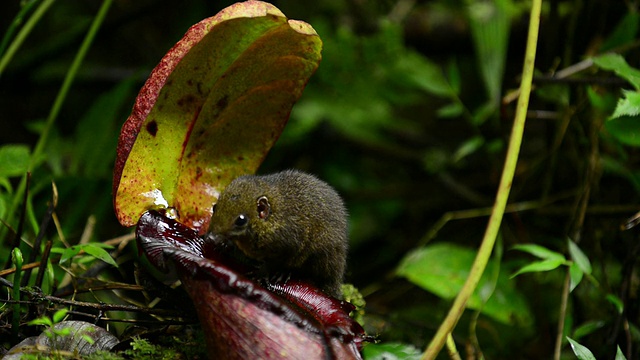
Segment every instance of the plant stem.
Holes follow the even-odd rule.
[[[562,293],[560,310],[560,314],[558,322],[556,340],[554,350],[554,360],[559,360],[561,355],[562,345],[562,341],[564,338],[564,328],[566,316],[566,312],[568,301],[569,290],[570,284],[570,277],[569,268],[567,268],[565,276],[565,280],[563,284],[563,289]]]
[[[53,3],[56,0],[44,0],[37,8],[32,15],[19,32],[11,44],[7,49],[6,53],[0,58],[0,76],[3,72],[3,71],[11,60],[14,55],[20,47],[28,35]],[[9,37],[21,19],[31,8],[35,2],[32,2],[24,6],[12,24],[3,40],[2,47],[4,48],[5,43],[9,40]]]
[[[14,344],[17,343],[19,332],[19,326],[21,314],[21,308],[20,301],[21,297],[20,290],[20,286],[22,273],[22,269],[23,259],[22,254],[19,248],[14,248],[12,252],[11,258],[16,270],[14,275],[13,288],[13,300],[16,302],[13,306],[12,331],[12,340]]]
[[[71,86],[82,63],[104,19],[113,0],[104,0],[81,45],[79,50],[70,67],[66,75],[60,90],[55,100],[48,117],[47,118],[45,126],[32,155],[28,170],[31,171],[41,154],[45,145],[50,131],[58,115]]]
[[[63,83],[51,109],[46,121],[45,126],[31,155],[27,171],[31,173],[40,160],[51,129],[60,111],[73,82],[82,63],[111,5],[113,0],[104,0],[87,33],[63,81]],[[16,190],[10,210],[8,214],[14,214],[26,186],[26,177],[23,177]],[[23,29],[24,30],[33,18],[39,18],[37,15],[45,5],[53,2],[55,0],[45,0],[30,19]],[[14,42],[8,50],[6,55],[9,55],[11,49],[18,40],[19,34]],[[2,70],[2,65],[0,62],[0,74]],[[3,60],[8,56],[4,56]],[[33,27],[33,24],[29,26]]]
[[[512,131],[503,171],[491,216],[481,244],[469,275],[462,289],[456,298],[451,309],[424,353],[422,359],[435,359],[442,348],[448,336],[452,331],[460,318],[470,297],[473,293],[487,264],[496,240],[510,192],[521,145],[532,82],[538,37],[541,7],[542,0],[533,0],[530,18],[528,38],[519,97]]]

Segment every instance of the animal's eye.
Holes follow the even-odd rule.
[[[246,226],[248,222],[248,218],[246,215],[242,214],[236,218],[234,225],[237,227],[242,227]]]
[[[258,217],[261,219],[265,219],[269,216],[271,211],[271,207],[266,196],[261,196],[263,197],[258,198],[257,205],[257,209]]]

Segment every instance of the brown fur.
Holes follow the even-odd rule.
[[[260,176],[242,176],[231,182],[221,194],[215,207],[209,230],[214,237],[222,238],[224,242],[232,243],[247,257],[258,261],[263,271],[270,277],[288,277],[311,281],[330,295],[339,296],[345,270],[348,244],[347,221],[347,212],[339,195],[329,185],[313,176],[298,171],[290,170],[270,175]]]

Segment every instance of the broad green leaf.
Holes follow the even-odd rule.
[[[99,243],[89,243],[85,244],[75,245],[65,249],[57,248],[52,248],[51,251],[53,253],[61,253],[60,263],[64,263],[82,251],[84,251],[88,254],[113,266],[118,267],[114,260],[104,248],[113,248],[110,246],[105,244]]]
[[[0,147],[0,177],[8,177],[24,175],[27,170],[30,158],[30,150],[27,145],[19,144],[10,144]]]
[[[613,118],[605,122],[605,127],[609,133],[621,143],[632,146],[640,146],[640,116],[621,116],[616,118]]]
[[[628,65],[624,57],[618,54],[609,53],[602,55],[593,58],[594,64],[605,70],[614,71],[619,76],[626,80],[638,90],[640,90],[640,70],[634,68]]]
[[[623,353],[622,352],[619,346],[617,346],[616,354],[615,359],[616,360],[627,360]]]
[[[153,71],[137,98],[131,115],[122,128],[114,174],[114,204],[118,220],[125,226],[134,225],[143,212],[151,208],[176,207],[181,222],[203,233],[207,229],[212,207],[222,189],[235,177],[255,172],[286,124],[291,108],[320,62],[321,42],[314,29],[306,23],[288,19],[273,5],[258,1],[246,1],[231,6],[193,26],[165,56]]]
[[[582,279],[584,274],[583,270],[574,262],[570,265],[569,269],[570,279],[570,292],[571,292],[578,286]]]
[[[596,359],[593,354],[589,349],[570,338],[568,336],[567,339],[568,340],[575,355],[581,360],[596,360]]]
[[[537,272],[541,272],[550,271],[555,269],[565,264],[567,260],[553,259],[546,260],[536,261],[524,266],[511,276],[512,278],[524,273]]]
[[[568,245],[569,251],[571,258],[583,272],[587,274],[591,274],[592,270],[591,264],[588,258],[577,245],[572,240],[568,239]]]
[[[115,261],[108,252],[101,247],[94,243],[89,243],[84,246],[83,249],[86,253],[113,266],[118,267]]]
[[[640,92],[634,91],[622,90],[623,94],[623,98],[619,99],[616,107],[611,119],[618,118],[624,116],[637,117],[640,113]]]
[[[550,250],[542,246],[535,244],[520,244],[512,247],[513,250],[523,251],[542,259],[553,260],[562,260],[562,261],[566,260],[563,254]]]
[[[381,343],[379,344],[368,344],[364,346],[363,351],[364,358],[368,360],[391,360],[395,359],[400,360],[417,360],[421,358],[421,351],[414,346],[410,345],[395,343]]]
[[[436,244],[415,250],[404,258],[397,270],[397,275],[404,277],[416,285],[445,299],[452,299],[458,294],[467,278],[476,254],[473,250],[451,244]],[[531,314],[524,298],[514,287],[514,283],[510,281],[506,275],[502,273],[498,274],[497,284],[493,284],[490,279],[490,271],[485,271],[475,292],[468,302],[467,307],[478,310],[496,320],[506,324],[514,324],[525,325],[531,323]],[[489,261],[488,269],[495,267],[494,259]],[[487,294],[493,294],[487,300]]]
[[[80,245],[75,245],[62,250],[61,253],[60,263],[63,264],[76,255],[83,249]],[[51,252],[55,253],[61,251],[58,249],[52,249]]]

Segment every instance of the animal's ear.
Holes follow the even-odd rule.
[[[268,198],[265,196],[261,196],[257,201],[257,209],[258,217],[261,219],[266,220],[269,216],[271,211],[271,207],[269,203]]]

